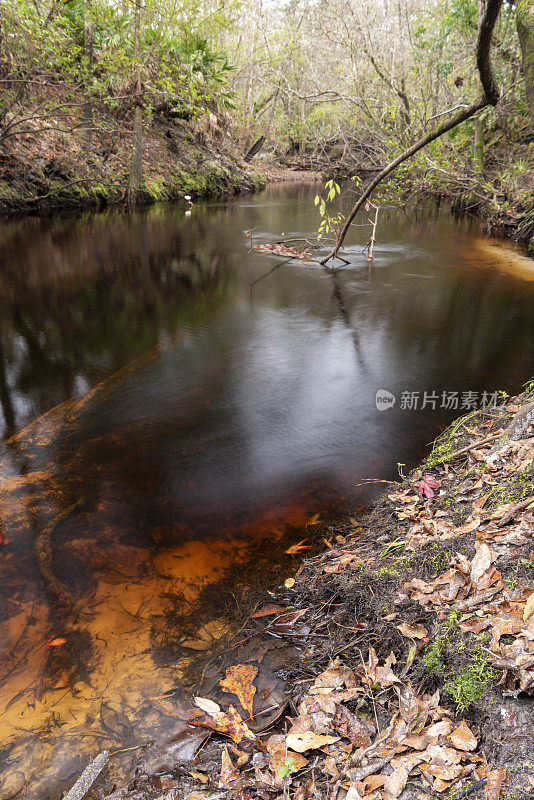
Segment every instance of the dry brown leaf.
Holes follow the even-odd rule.
[[[489,620],[493,630],[490,645],[490,649],[496,651],[499,645],[500,637],[504,635],[512,635],[520,632],[523,628],[523,623],[521,619],[513,614],[508,613],[492,616]]]
[[[289,589],[292,588],[295,584],[295,579],[293,578],[289,578],[284,581],[284,586]]]
[[[490,567],[494,559],[494,555],[490,547],[486,543],[476,540],[475,545],[476,554],[474,557],[471,564],[471,571],[470,575],[472,584],[477,586],[484,574]]]
[[[527,600],[524,610],[523,615],[523,621],[527,621],[532,614],[534,614],[534,593],[532,593]]]
[[[451,731],[453,726],[451,721],[447,719],[443,719],[434,723],[427,728],[423,733],[429,736],[436,737],[443,736],[447,736]]]
[[[500,769],[493,770],[488,773],[486,785],[483,796],[484,800],[499,800],[502,794],[503,784],[507,782],[508,776],[507,770],[504,768],[498,768]]]
[[[234,766],[229,755],[227,746],[225,745],[222,752],[221,772],[220,773],[219,786],[229,789],[233,787],[233,785],[241,776],[238,770]]]
[[[250,665],[236,665],[226,668],[226,677],[220,681],[220,686],[225,691],[236,695],[244,708],[249,712],[250,717],[253,717],[253,699],[256,692],[256,688],[252,683],[258,673],[258,668]]]
[[[406,785],[408,778],[408,772],[405,766],[400,766],[394,770],[392,774],[386,780],[383,787],[386,797],[397,798],[400,793],[402,792]]]
[[[312,749],[319,749],[325,745],[332,744],[340,740],[340,737],[317,734],[310,731],[300,733],[292,733],[287,735],[286,742],[288,748],[297,752],[302,753]]]
[[[231,705],[226,713],[222,712],[217,713],[198,719],[191,720],[189,724],[199,727],[204,727],[230,736],[237,745],[244,739],[249,739],[253,740],[257,738],[255,734],[250,730],[233,705]]]
[[[480,517],[471,515],[461,527],[457,529],[456,534],[461,535],[469,533],[476,529],[480,526],[481,522]]]
[[[350,785],[346,795],[345,800],[362,800],[362,797],[357,786],[355,785]]]
[[[475,736],[464,720],[462,721],[449,736],[449,740],[456,749],[464,751],[471,751],[476,749],[478,743]]]
[[[373,792],[377,789],[382,787],[387,779],[387,776],[382,774],[375,774],[365,777],[362,781],[366,793]]]
[[[283,734],[274,734],[269,739],[266,744],[267,749],[270,754],[269,768],[274,774],[276,779],[280,779],[280,771],[289,766],[290,772],[295,772],[301,769],[309,763],[305,757],[298,753],[287,748],[285,737]]]
[[[409,624],[404,622],[399,625],[395,626],[398,631],[403,635],[409,637],[413,639],[422,639],[428,636],[428,631],[423,625],[417,624]]]
[[[282,613],[286,610],[285,607],[275,604],[267,604],[256,612],[251,615],[251,619]]]
[[[462,632],[471,632],[477,634],[491,625],[490,620],[476,617],[460,622],[459,627]]]
[[[191,770],[190,775],[197,781],[205,785],[209,782],[209,777],[204,774],[200,772],[195,770]]]
[[[465,769],[461,764],[453,765],[430,764],[425,766],[424,771],[435,777],[445,781],[453,780],[459,777]]]

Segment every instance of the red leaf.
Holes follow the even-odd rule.
[[[434,493],[433,489],[439,488],[441,484],[438,480],[431,476],[424,476],[421,480],[416,482],[414,485],[416,489],[420,494],[430,498],[434,497]]]

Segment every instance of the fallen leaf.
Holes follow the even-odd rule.
[[[267,604],[255,613],[251,615],[251,619],[282,613],[286,610],[285,607],[279,605],[273,604]]]
[[[386,797],[397,798],[400,793],[402,792],[406,785],[408,778],[408,774],[407,769],[403,766],[396,768],[393,772],[387,779],[383,787]]]
[[[220,713],[221,709],[219,705],[213,701],[207,698],[198,697],[194,697],[195,705],[207,714],[211,714]]]
[[[190,775],[197,781],[205,785],[209,782],[209,777],[204,774],[200,772],[195,770],[191,770]]]
[[[237,745],[244,739],[256,740],[256,734],[251,731],[240,716],[235,707],[231,705],[226,713],[222,712],[212,714],[203,718],[191,720],[189,725],[204,727],[230,736]]]
[[[305,757],[294,751],[288,750],[284,735],[280,734],[273,734],[266,743],[267,749],[270,754],[269,768],[279,780],[286,776],[280,773],[290,774],[301,769],[309,763]]]
[[[420,639],[424,638],[428,635],[428,631],[423,625],[417,624],[412,624],[412,625],[403,622],[399,625],[395,626],[400,633],[405,636],[415,639]]]
[[[229,755],[227,746],[225,745],[222,752],[221,772],[220,773],[219,786],[229,789],[232,788],[234,783],[241,778],[239,771],[234,766]]]
[[[508,775],[506,768],[500,768],[488,772],[487,781],[483,797],[484,800],[499,800],[502,792],[502,784],[507,781]]]
[[[289,578],[284,581],[284,586],[289,589],[292,588],[295,584],[295,579],[293,578]]]
[[[464,720],[453,730],[454,731],[450,734],[449,739],[453,746],[459,750],[466,751],[471,751],[476,749],[478,743],[475,736]]]
[[[288,734],[286,738],[286,743],[288,748],[297,752],[302,753],[312,749],[319,749],[325,745],[332,744],[340,740],[340,737],[317,734],[310,731],[300,733]]]
[[[58,647],[66,643],[67,640],[64,638],[54,638],[46,643],[47,648],[48,647]]]
[[[460,535],[466,534],[471,532],[479,527],[481,523],[481,519],[477,516],[478,517],[471,517],[457,530],[457,534]]]
[[[244,708],[249,712],[250,717],[254,717],[253,708],[253,699],[256,692],[256,688],[252,683],[258,673],[258,668],[250,665],[237,665],[226,668],[226,677],[220,681],[220,686],[225,691],[236,695]]]
[[[471,571],[470,575],[472,583],[476,586],[481,578],[491,565],[494,558],[492,550],[486,543],[477,541],[476,540],[475,545],[476,554],[473,559],[471,565]]]
[[[432,498],[435,494],[433,489],[441,487],[440,486],[442,483],[431,476],[423,476],[423,478],[415,483],[414,485],[417,491],[428,498]]]
[[[523,621],[527,621],[532,614],[534,614],[534,593],[532,593],[527,600],[524,610],[523,615]]]

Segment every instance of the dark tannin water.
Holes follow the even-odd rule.
[[[257,582],[274,558],[284,578],[283,551],[343,503],[366,504],[372,493],[364,478],[394,479],[398,461],[413,466],[436,435],[455,416],[501,389],[512,393],[534,374],[534,268],[517,250],[483,239],[471,221],[455,221],[446,211],[381,209],[372,270],[362,252],[370,227],[356,227],[344,254],[351,264],[334,271],[249,250],[251,244],[313,234],[319,221],[312,201],[318,186],[278,186],[256,196],[196,205],[188,215],[182,206],[14,221],[0,224],[0,422],[3,429],[0,469],[0,800],[15,797],[55,800],[75,780],[90,756],[104,749],[119,750],[171,733],[176,720],[162,714],[154,700],[185,679],[188,653],[199,653],[224,627],[223,605],[237,602],[226,574],[237,564],[257,565]],[[202,586],[218,581],[219,603],[213,610],[195,604]]]

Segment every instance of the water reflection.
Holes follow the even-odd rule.
[[[368,235],[358,228],[347,248],[350,267],[327,273],[315,264],[284,263],[250,251],[245,231],[254,226],[254,237],[269,240],[311,233],[316,224],[312,187],[275,187],[263,195],[234,202],[197,205],[186,220],[182,209],[160,207],[128,216],[120,213],[16,221],[0,226],[0,394],[4,431],[0,492],[0,522],[5,544],[0,548],[0,734],[5,747],[0,777],[0,796],[57,797],[81,768],[86,752],[125,747],[171,731],[175,722],[158,712],[150,700],[178,682],[188,663],[187,653],[203,648],[225,623],[224,614],[194,607],[200,589],[237,562],[279,562],[288,525],[298,526],[318,512],[324,515],[344,498],[364,502],[369,496],[357,485],[362,477],[393,478],[398,460],[412,464],[455,411],[376,410],[375,393],[381,387],[393,392],[514,390],[534,372],[533,285],[489,267],[482,243],[469,222],[458,223],[445,213],[383,212],[371,274],[362,250]],[[179,627],[190,611],[203,620],[201,630]],[[229,584],[220,602],[234,603]]]

